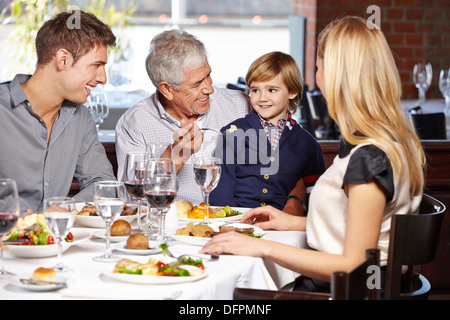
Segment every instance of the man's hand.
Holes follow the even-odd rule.
[[[203,140],[203,134],[195,123],[190,122],[186,119],[182,119],[180,123],[181,123],[181,128],[173,132],[173,136],[174,142],[173,148],[173,152],[175,164],[177,168],[177,172],[182,168],[191,155],[192,155],[200,150]]]

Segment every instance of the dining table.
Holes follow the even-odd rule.
[[[138,300],[142,299],[161,300],[188,300],[192,301],[207,300],[233,300],[233,292],[236,287],[277,290],[300,275],[269,260],[255,257],[220,254],[219,259],[209,261],[207,255],[199,255],[204,261],[206,276],[194,281],[184,281],[169,283],[154,283],[146,281],[128,281],[111,276],[115,262],[97,262],[92,259],[105,251],[105,238],[97,235],[104,233],[105,229],[88,227],[80,225],[78,220],[72,229],[73,234],[78,236],[70,246],[63,252],[63,263],[71,268],[70,276],[67,281],[67,286],[53,290],[35,290],[17,283],[17,277],[30,277],[34,270],[40,267],[49,267],[57,263],[57,255],[38,258],[24,258],[13,255],[8,251],[8,247],[4,250],[3,263],[5,269],[15,275],[0,277],[0,300],[28,300],[103,299]],[[264,230],[264,235],[260,241],[272,240],[298,247],[307,247],[306,233],[298,231],[286,231]],[[113,253],[123,258],[143,263],[151,257],[158,259],[170,259],[161,252],[146,256],[119,250],[122,243],[111,243]],[[175,256],[183,254],[197,254],[202,246],[177,240],[167,242],[171,252]],[[167,235],[173,235],[176,229],[183,227],[187,222],[179,220],[174,203],[167,214],[166,221],[166,231]],[[152,277],[140,275],[133,278],[140,277]]]

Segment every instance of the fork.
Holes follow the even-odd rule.
[[[172,258],[176,259],[179,261],[184,257],[195,257],[204,260],[204,257],[198,255],[192,254],[184,254],[177,256],[173,255],[169,249],[167,247],[166,251],[167,255]],[[213,254],[211,254],[209,258],[206,258],[208,262],[209,261],[215,261],[219,259],[219,255]]]

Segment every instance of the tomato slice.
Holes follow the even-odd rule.
[[[48,245],[55,244],[54,237],[52,236],[48,236],[47,239],[47,243]]]

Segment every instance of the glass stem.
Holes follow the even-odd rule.
[[[423,88],[419,88],[419,101],[424,102],[425,100],[425,90]]]
[[[141,199],[138,198],[138,203],[137,210],[138,208],[137,217],[137,225],[138,229],[142,229],[141,212]]]
[[[164,224],[165,220],[161,210],[158,210],[158,220],[159,224],[158,231],[159,229],[158,235],[159,241],[162,243],[164,240],[164,231],[165,227]]]
[[[111,226],[109,222],[106,226],[106,243],[105,256],[109,257],[111,255],[110,242],[110,230]]]
[[[209,193],[205,193],[205,204],[204,219],[204,223],[207,224],[209,223]]]
[[[61,270],[63,269],[62,252],[62,242],[61,238],[58,238],[57,241],[58,251],[57,249],[58,255],[58,259],[57,268]]]
[[[0,235],[0,275],[5,274],[5,270],[3,264],[3,235]]]

